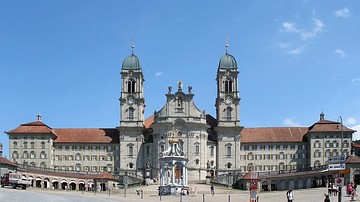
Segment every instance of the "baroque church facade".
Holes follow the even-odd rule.
[[[123,175],[130,175],[140,178],[159,178],[160,172],[159,160],[170,145],[171,140],[176,140],[187,159],[187,178],[190,182],[204,180],[208,177],[215,177],[225,174],[244,174],[249,171],[254,171],[260,174],[264,173],[279,172],[286,170],[299,170],[314,167],[326,166],[330,157],[342,155],[349,156],[351,152],[352,135],[355,131],[343,125],[342,122],[326,120],[324,114],[320,113],[320,120],[309,127],[287,127],[247,128],[240,125],[240,99],[238,85],[239,73],[236,58],[227,52],[219,60],[216,79],[217,85],[217,95],[215,99],[216,117],[211,116],[196,106],[191,86],[184,87],[180,80],[176,88],[168,87],[165,104],[151,116],[145,119],[144,115],[145,105],[144,89],[145,85],[143,73],[139,58],[133,53],[124,59],[121,70],[120,118],[120,126],[112,128],[53,128],[45,124],[39,115],[36,121],[23,124],[16,128],[6,132],[9,136],[9,148],[12,162],[23,165],[61,171],[93,173],[107,171],[116,176]],[[181,173],[176,173],[177,177],[181,177]]]

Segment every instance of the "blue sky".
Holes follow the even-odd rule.
[[[84,128],[115,127],[119,125],[120,70],[123,59],[131,53],[131,42],[135,44],[134,53],[140,58],[145,78],[146,116],[150,116],[154,110],[159,110],[164,104],[168,86],[176,86],[181,79],[185,87],[192,85],[196,106],[215,117],[216,73],[219,60],[225,52],[226,40],[229,45],[228,52],[236,58],[239,70],[239,85],[241,100],[241,124],[246,127],[309,126],[318,121],[320,112],[325,112],[325,119],[337,121],[341,115],[345,126],[360,130],[360,50],[359,46],[360,26],[360,2],[355,0],[343,1],[332,0],[324,1],[287,1],[283,0],[263,1],[189,1],[185,0],[137,1],[95,1],[89,0],[79,1],[30,1],[26,0],[4,1],[0,2],[0,130],[7,131],[27,122],[35,121],[38,113],[42,114],[43,122],[54,128]],[[4,144],[4,155],[8,157],[8,135],[0,134],[0,142]],[[360,139],[358,132],[353,139]]]

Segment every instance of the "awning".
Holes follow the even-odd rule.
[[[53,179],[52,182],[52,183],[57,182],[59,181],[57,179]]]
[[[67,181],[65,180],[61,180],[61,183],[67,183]]]
[[[29,176],[28,179],[31,180],[34,178],[31,176]]]
[[[85,182],[83,181],[79,181],[79,184],[85,184]]]
[[[42,180],[39,176],[38,178],[37,176],[36,181],[41,181]]]

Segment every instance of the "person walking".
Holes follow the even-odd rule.
[[[212,196],[214,196],[215,193],[214,186],[212,183],[211,188],[210,186]]]
[[[325,194],[325,197],[324,202],[331,202],[330,198],[328,194]]]
[[[290,187],[286,194],[288,202],[293,202],[294,198],[293,193],[291,188]]]

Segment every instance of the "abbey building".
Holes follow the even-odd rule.
[[[123,175],[130,175],[140,178],[148,177],[158,179],[160,174],[159,160],[170,146],[170,142],[175,139],[186,158],[187,180],[192,181],[204,180],[208,177],[215,177],[224,174],[243,174],[249,171],[255,171],[260,174],[288,170],[297,170],[327,165],[329,157],[342,155],[350,155],[352,135],[355,131],[343,125],[338,121],[326,120],[324,114],[320,113],[320,120],[308,127],[291,127],[247,128],[240,123],[240,94],[238,86],[239,73],[236,58],[226,52],[219,60],[216,79],[217,84],[215,102],[216,112],[214,116],[205,113],[205,109],[199,109],[194,102],[193,97],[192,86],[184,86],[180,80],[176,87],[168,87],[166,94],[166,101],[161,109],[154,112],[152,116],[145,118],[144,113],[146,101],[144,94],[145,83],[141,64],[139,58],[133,53],[124,59],[121,70],[120,119],[120,126],[112,128],[53,128],[42,121],[40,116],[33,122],[22,124],[18,127],[6,132],[9,136],[11,161],[28,166],[62,171],[94,173],[106,170],[116,176]],[[181,178],[182,173],[174,167],[176,178]]]

